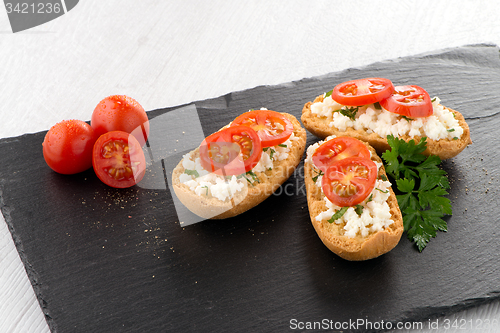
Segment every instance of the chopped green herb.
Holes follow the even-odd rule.
[[[432,103],[436,101],[437,97],[433,97],[431,100]]]
[[[275,150],[269,147],[263,148],[263,151],[266,152],[269,150],[270,150],[270,158],[273,159],[273,156],[275,152]],[[286,148],[286,145],[285,146]]]
[[[338,111],[343,115],[350,118],[350,119],[355,120],[355,118],[356,114],[359,109],[358,107],[344,107],[346,108],[342,108],[339,110]]]
[[[208,186],[204,185],[206,186],[202,186],[202,188],[206,188],[206,194],[208,197],[208,193],[209,189]]]
[[[341,218],[345,213],[348,209],[350,207],[342,207],[342,208],[332,215],[332,217],[327,221],[330,223],[332,223],[337,220]]]
[[[312,179],[315,183],[318,179],[320,175],[321,176],[324,174],[323,171],[320,170],[318,174],[315,174],[317,175],[312,178]]]
[[[380,177],[380,179],[384,180],[382,181],[387,181],[388,180],[385,174],[382,174]]]
[[[271,150],[270,154],[270,158],[272,161],[275,151],[275,150],[271,148],[270,150]]]
[[[252,178],[253,182],[251,182],[251,183],[255,182],[260,183],[260,181],[256,174],[252,171],[251,170],[247,172],[246,171],[246,175],[250,176]],[[247,179],[248,181],[248,178]]]
[[[438,231],[447,231],[447,223],[443,220],[443,216],[452,214],[451,201],[445,197],[450,186],[446,171],[439,168],[442,159],[435,155],[426,156],[422,154],[426,149],[426,137],[422,138],[417,145],[413,139],[408,142],[390,135],[386,138],[391,148],[383,153],[382,157],[386,165],[387,174],[394,179],[397,186],[397,198],[400,209],[403,215],[404,228],[409,239],[415,243],[419,251],[423,250],[432,237],[436,237]]]
[[[379,110],[383,109],[382,108],[379,102],[375,102],[374,105],[375,109]]]
[[[368,199],[367,202],[367,203],[372,201],[373,199],[373,192]]]
[[[288,146],[285,144],[280,144],[277,146],[286,148]]]
[[[325,93],[324,99],[325,98],[331,96],[331,95],[333,91],[333,89],[329,91]]]
[[[362,215],[363,212],[363,208],[365,208],[361,205],[359,204],[355,206],[355,211],[358,215]]]
[[[415,120],[404,115],[401,116],[401,117],[409,122]]]
[[[196,178],[200,177],[199,176],[199,173],[195,170],[190,170],[186,169],[185,168],[184,173],[195,177]]]
[[[241,175],[241,177],[245,178],[250,185],[253,185],[252,181],[246,176],[245,175]]]
[[[378,188],[374,188],[377,190],[383,193],[388,193],[389,191],[390,190],[386,190],[384,191]]]
[[[453,128],[446,130],[449,132],[453,132],[456,130]]]

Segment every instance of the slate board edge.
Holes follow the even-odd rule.
[[[58,332],[55,328],[55,324],[52,319],[50,315],[48,310],[47,305],[43,297],[42,287],[39,285],[38,280],[39,280],[36,271],[32,267],[27,258],[24,252],[23,244],[17,235],[10,215],[11,208],[5,205],[3,198],[3,187],[2,180],[0,180],[0,210],[4,217],[6,223],[10,232],[19,256],[22,262],[28,277],[43,313],[46,321],[48,325],[51,332]]]

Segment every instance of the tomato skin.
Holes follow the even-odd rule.
[[[142,146],[146,143],[149,132],[149,122],[148,117],[143,107],[133,98],[123,95],[112,95],[100,101],[94,110],[91,119],[91,124],[98,136],[102,135],[110,131],[122,131],[133,134]]]
[[[92,150],[97,137],[92,127],[84,121],[78,120],[64,120],[51,127],[45,136],[43,143],[43,156],[48,166],[57,173],[66,174],[75,174],[86,170],[92,167]]]
[[[370,159],[371,155],[367,147],[360,140],[350,137],[336,137],[336,138],[329,140],[318,147],[312,156],[312,160],[315,166],[322,171],[325,172],[330,165],[339,160],[350,157],[360,157]]]
[[[348,106],[361,106],[379,102],[391,96],[394,89],[392,82],[388,79],[382,78],[366,78],[364,79],[350,80],[337,85],[333,90],[331,95],[332,99],[340,104]]]
[[[132,135],[126,132],[120,131],[111,131],[100,136],[96,142],[93,149],[92,163],[95,173],[101,181],[109,186],[117,188],[128,188],[140,182],[144,176],[146,167],[145,156],[141,146],[137,139]]]
[[[406,86],[396,86],[392,95],[379,103],[382,107],[390,112],[402,115],[410,118],[427,117],[433,114],[433,108],[431,99],[428,93],[421,87],[414,85],[410,85]]]
[[[252,128],[245,126],[231,126],[214,133],[207,137],[200,146],[200,163],[205,170],[224,175],[238,175],[250,171],[259,161],[262,154],[262,148],[260,139],[258,135]]]
[[[261,139],[262,148],[275,146],[284,142],[290,137],[293,132],[293,126],[289,119],[280,113],[272,110],[251,110],[253,111],[246,112],[237,117],[231,124],[231,126],[236,126],[243,125],[248,126],[255,130]]]
[[[367,198],[374,188],[377,175],[377,166],[372,160],[358,157],[353,157],[340,160],[330,165],[322,178],[322,188],[325,195],[333,204],[342,207],[349,207],[357,205]]]

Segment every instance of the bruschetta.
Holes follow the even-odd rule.
[[[386,139],[389,134],[407,141],[414,139],[417,143],[423,137],[427,137],[427,149],[423,154],[439,156],[442,160],[454,157],[472,143],[469,128],[462,114],[442,105],[438,96],[431,99],[429,95],[423,88],[414,85],[406,86],[394,86],[388,79],[378,78],[370,78],[344,82],[338,85],[331,91],[318,96],[312,101],[306,103],[303,108],[301,120],[305,128],[321,139],[331,135],[344,136],[350,136],[369,143],[380,154],[390,148]]]
[[[272,194],[292,175],[303,156],[306,140],[306,132],[297,119],[291,114],[262,109],[249,111],[239,116],[228,125],[205,139],[198,148],[185,155],[172,172],[172,184],[177,197],[190,211],[205,219],[222,219],[236,216],[256,206]]]
[[[367,144],[351,137],[341,137],[329,136],[324,141],[320,141],[307,148],[307,154],[304,164],[304,174],[310,218],[313,226],[319,237],[326,247],[342,258],[352,261],[359,261],[375,258],[392,250],[398,243],[404,230],[402,217],[396,197],[386,176],[383,164],[373,148]]]

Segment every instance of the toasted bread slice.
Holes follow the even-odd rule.
[[[316,97],[314,101],[305,103],[302,112],[301,120],[305,128],[314,135],[322,139],[331,135],[342,136],[350,136],[369,143],[380,154],[389,149],[390,149],[387,139],[374,132],[368,133],[363,130],[357,130],[351,127],[343,131],[329,125],[332,120],[318,115],[311,112],[311,104],[324,101],[324,94]],[[453,113],[459,124],[463,129],[463,133],[459,139],[447,139],[435,140],[427,138],[427,148],[424,154],[429,155],[438,155],[442,160],[454,157],[464,150],[466,146],[472,143],[469,128],[462,114],[457,111],[444,107]],[[417,144],[422,138],[418,136],[412,137],[408,135],[403,135],[398,137],[408,142],[413,138]]]
[[[256,172],[255,175],[258,181],[251,183],[246,186],[229,200],[222,201],[215,197],[211,196],[198,195],[194,192],[185,184],[181,182],[179,177],[184,173],[185,169],[181,160],[172,172],[172,182],[175,193],[181,202],[192,212],[201,217],[209,219],[223,219],[236,216],[256,206],[275,192],[294,172],[301,160],[305,149],[306,139],[306,132],[297,119],[293,115],[286,113],[281,113],[290,120],[293,125],[293,134],[294,138],[287,157],[282,160],[274,160],[272,170],[267,170],[264,172]],[[190,154],[194,158],[199,157],[199,147]]]
[[[391,187],[387,189],[391,192],[386,202],[389,207],[393,223],[381,230],[372,232],[363,237],[359,232],[353,237],[347,236],[344,229],[345,223],[338,224],[335,222],[329,222],[326,218],[319,221],[315,217],[328,210],[326,205],[325,196],[322,190],[313,179],[319,172],[308,157],[304,164],[304,175],[307,194],[307,200],[311,221],[319,237],[326,247],[339,256],[347,260],[354,261],[359,261],[371,259],[386,253],[393,249],[399,242],[404,229],[402,215],[397,202],[397,199]],[[383,163],[372,147],[365,143],[371,152],[373,162]],[[382,164],[379,169],[378,178],[386,179],[385,169]]]

